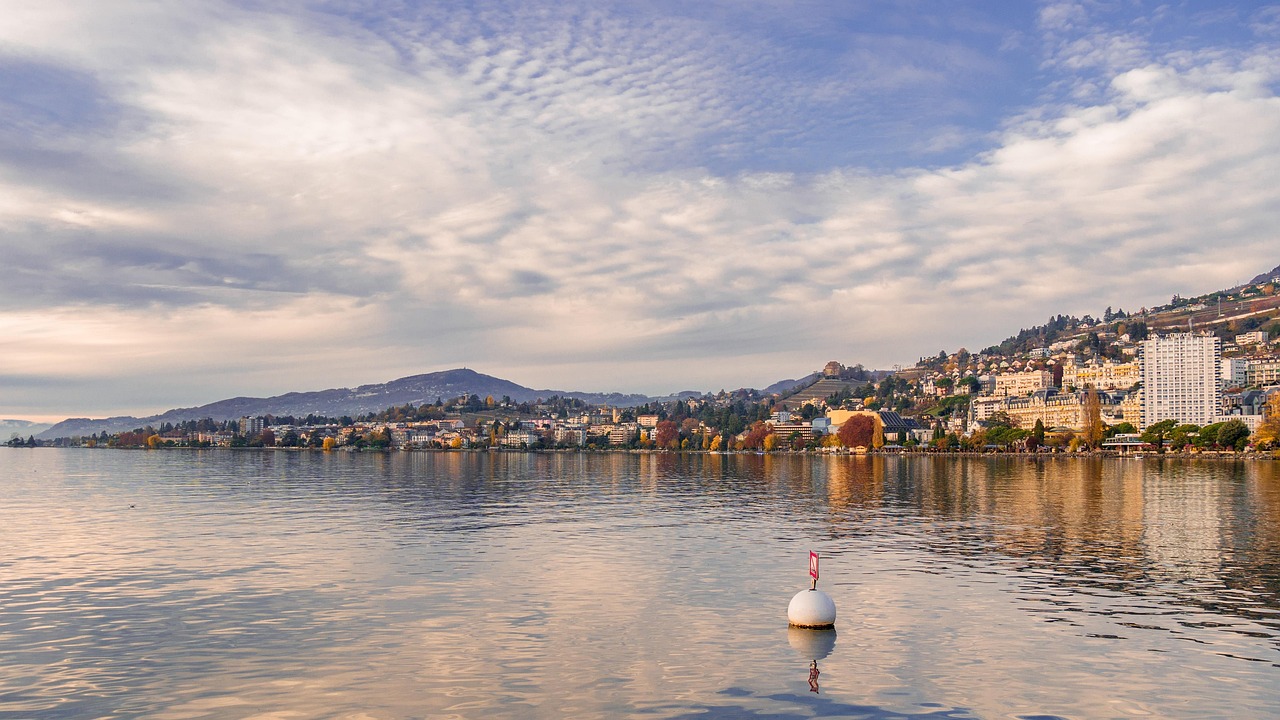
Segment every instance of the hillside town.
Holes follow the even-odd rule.
[[[1280,426],[1280,296],[1273,280],[1202,298],[1173,300],[1168,306],[1132,314],[1108,308],[1101,319],[1059,317],[979,353],[942,351],[909,367],[877,372],[833,361],[784,392],[748,390],[702,394],[623,408],[557,396],[528,402],[471,394],[354,417],[249,415],[235,420],[200,419],[47,441],[11,439],[10,446],[48,444],[99,447],[264,447],[342,450],[554,449],[789,452],[1054,452],[1235,451],[1276,447]]]

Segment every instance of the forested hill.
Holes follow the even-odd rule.
[[[1173,296],[1169,303],[1151,308],[1142,308],[1133,312],[1107,307],[1100,319],[1089,316],[1056,315],[1043,324],[1022,330],[998,344],[982,350],[983,355],[1013,356],[1066,341],[1081,340],[1091,331],[1097,331],[1101,324],[1117,334],[1128,334],[1135,340],[1145,338],[1149,332],[1166,332],[1189,327],[1214,333],[1225,340],[1230,340],[1236,334],[1257,329],[1267,329],[1273,338],[1280,333],[1280,265],[1272,270],[1259,275],[1243,285],[1194,297]]]
[[[643,404],[652,398],[641,395],[614,393],[590,393],[574,391],[537,390],[468,369],[455,369],[401,378],[385,383],[307,392],[294,392],[266,398],[237,397],[197,407],[173,409],[161,414],[143,418],[124,416],[101,419],[75,418],[62,421],[36,436],[42,439],[85,436],[102,432],[115,433],[149,425],[157,427],[165,423],[177,424],[183,421],[208,418],[219,421],[243,417],[291,415],[301,417],[311,414],[328,417],[357,416],[381,411],[394,406],[427,404],[472,395],[498,398],[507,397],[519,403],[555,396],[579,399],[588,403],[627,407]]]

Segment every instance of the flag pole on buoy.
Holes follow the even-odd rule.
[[[792,599],[788,608],[789,625],[802,628],[825,629],[833,628],[836,617],[836,610],[833,600],[825,592],[818,590],[816,586],[819,578],[819,553],[809,551],[809,574],[811,578],[811,587],[796,594]]]

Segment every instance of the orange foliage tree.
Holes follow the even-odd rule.
[[[867,415],[854,415],[841,425],[837,433],[838,440],[846,447],[872,447],[876,431],[875,420]]]

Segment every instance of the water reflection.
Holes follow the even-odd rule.
[[[89,452],[0,452],[0,544],[1,712],[38,717],[531,717],[1090,717],[1141,714],[1170,717],[1273,715],[1279,705],[1280,476],[1274,463],[1147,460],[436,453]],[[841,633],[791,628],[781,641],[787,599],[809,548],[823,552],[824,583],[841,609]]]
[[[836,631],[832,629],[822,629],[802,628],[791,626],[788,629],[788,643],[801,657],[810,661],[807,681],[810,692],[820,693],[819,681],[820,671],[817,662],[831,655],[836,643]]]

